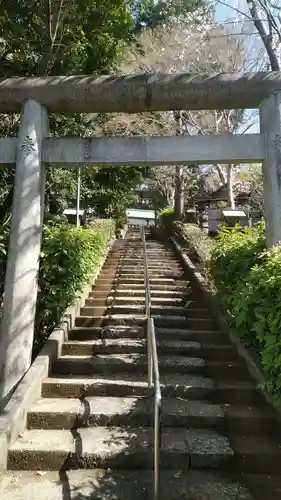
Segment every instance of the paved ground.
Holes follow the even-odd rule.
[[[152,476],[150,472],[138,471],[113,472],[109,470],[77,470],[59,474],[55,472],[8,472],[0,480],[0,498],[4,500],[147,500],[152,499]],[[231,483],[222,476],[199,472],[183,472],[175,470],[171,471],[162,471],[160,500],[254,500],[247,490],[235,480]]]

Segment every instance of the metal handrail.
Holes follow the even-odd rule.
[[[161,409],[162,399],[160,382],[159,367],[154,321],[155,320],[151,316],[151,295],[149,278],[145,234],[144,226],[141,226],[140,230],[141,238],[143,245],[144,276],[145,292],[145,307],[146,323],[147,343],[148,365],[148,387],[150,388],[154,385],[154,490],[153,488],[154,494],[153,496],[154,500],[158,500],[159,492],[159,457],[161,445]]]

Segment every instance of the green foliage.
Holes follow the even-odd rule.
[[[115,226],[112,220],[95,221],[90,229],[81,229],[77,230],[68,224],[59,222],[44,227],[44,233],[38,284],[38,294],[34,348],[34,354],[36,354],[52,330],[57,325],[64,310],[75,301],[92,274],[97,268],[105,251],[110,237],[114,234]]]
[[[228,319],[233,331],[245,345],[259,353],[265,377],[265,389],[269,392],[280,402],[281,375],[281,336],[280,332],[281,322],[281,249],[279,244],[269,250],[265,250],[265,242],[264,227],[261,223],[241,231],[233,230],[224,230],[220,235],[215,245],[212,257],[212,272],[218,292],[218,296],[223,309],[228,311]]]
[[[131,37],[133,22],[131,14],[122,0],[86,0],[50,3],[42,0],[34,2],[24,2],[16,0],[9,0],[9,2],[1,2],[2,6],[0,16],[1,28],[1,50],[2,56],[0,76],[26,75],[27,76],[47,74],[59,75],[100,73],[108,70],[116,60],[123,46]]]
[[[211,268],[214,278],[216,286],[227,308],[231,307],[232,295],[236,290],[238,291],[246,280],[251,269],[262,257],[262,253],[265,248],[265,242],[264,225],[260,223],[250,228],[222,228],[216,240],[216,244],[212,253]]]
[[[164,24],[169,24],[173,22],[177,22],[184,21],[189,13],[193,11],[206,2],[198,0],[171,0],[167,1],[161,0],[157,1],[151,0],[140,0],[134,5],[135,19],[135,30],[138,31],[144,27],[155,28]]]
[[[189,251],[189,255],[192,260],[201,264],[206,268],[209,264],[214,243],[213,241],[198,225],[194,224],[175,221],[173,224],[173,232],[181,237],[184,241],[187,246]]]
[[[281,383],[281,335],[280,331],[281,319],[281,247],[277,246],[263,253],[262,259],[256,264],[251,269],[246,280],[241,288],[240,292],[234,295],[232,301],[232,309],[235,320],[235,329],[240,338],[248,345],[254,347],[259,351],[263,368],[266,376],[266,380],[267,388],[274,393],[280,393]]]
[[[168,207],[159,212],[159,219],[160,225],[171,233],[172,229],[172,224],[174,220],[175,216],[173,207]]]
[[[90,74],[95,76],[115,70],[124,46],[130,44],[133,36],[133,16],[126,2],[119,0],[82,0],[78,2],[47,2],[40,0],[33,2],[11,1],[1,3],[0,15],[1,31],[0,49],[1,57],[0,77],[50,75]],[[62,213],[64,208],[69,205],[75,196],[77,175],[74,169],[49,169],[47,171],[46,194],[46,203],[52,214]],[[89,136],[95,133],[95,122],[92,116],[81,114],[76,114],[70,118],[55,114],[50,116],[50,133],[55,136]],[[14,174],[13,169],[3,169],[0,178],[0,223],[10,216]],[[0,136],[16,136],[18,129],[18,115],[0,115]],[[88,200],[93,189],[93,180],[96,168],[84,168],[81,176],[82,188],[82,199]],[[109,182],[109,176],[107,176],[105,187]]]

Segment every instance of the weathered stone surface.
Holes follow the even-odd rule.
[[[75,425],[78,427],[85,427],[97,425],[152,425],[153,421],[153,398],[127,397],[88,397],[81,400],[69,398],[70,399],[48,398],[42,399],[30,408],[28,415],[28,424],[29,428],[62,429],[71,428]],[[220,405],[207,403],[200,401],[192,401],[181,398],[164,398],[162,405],[162,426],[186,426],[191,425],[195,427],[214,427],[218,428],[222,425],[225,414],[224,410]]]
[[[111,378],[106,374],[102,375],[94,375],[89,378],[82,378],[70,376],[48,378],[43,383],[43,397],[75,397],[94,396],[98,395],[105,396],[129,396],[135,394],[140,395],[146,395],[152,391],[148,389],[146,374],[124,374]],[[187,374],[181,375],[169,375],[161,374],[160,377],[163,396],[173,395],[174,396],[187,396],[195,398],[206,397],[216,389],[214,383],[210,378]],[[226,387],[229,392],[229,386]]]
[[[7,472],[0,481],[0,490],[1,498],[8,500],[63,500],[105,500],[147,500],[152,494],[153,477],[151,472],[143,471],[126,471],[96,470],[89,471],[83,470],[70,471],[60,474],[56,472],[47,472],[42,475],[37,472]],[[237,480],[232,480],[224,476],[206,472],[196,472],[172,471],[166,470],[161,474],[160,489],[160,498],[164,500],[254,500],[249,491]]]
[[[128,427],[96,427],[92,428],[80,428],[71,432],[67,430],[28,430],[10,447],[8,458],[9,468],[16,470],[24,469],[57,470],[62,467],[73,468],[93,468],[98,467],[105,468],[112,467],[130,469],[139,468],[152,468],[153,429],[145,427],[134,428]],[[234,455],[227,438],[213,431],[199,430],[191,430],[163,428],[162,435],[161,461],[162,467],[169,468],[210,467],[228,467],[230,460]]]
[[[58,485],[64,500],[127,500],[133,496],[140,500],[146,500],[151,497],[153,457],[153,389],[148,389],[146,343],[144,315],[130,314],[109,314],[105,316],[78,318],[78,326],[71,331],[62,356],[54,363],[51,376],[43,382],[42,399],[31,407],[28,414],[29,430],[20,435],[9,451],[9,466],[14,469],[32,469],[41,471],[92,468],[91,473],[84,470],[61,473],[58,484],[54,485],[54,474],[22,474],[23,489],[11,485],[18,475],[8,475],[0,488],[0,496],[7,500],[11,498],[45,500],[38,486],[38,479],[46,482],[46,498],[56,498]],[[174,310],[172,316],[166,314],[164,306],[156,317],[156,335],[159,359],[162,396],[162,447],[160,455],[161,487],[160,498],[170,500],[254,500],[249,493],[238,481],[221,476],[223,469],[233,478],[240,470],[246,473],[281,473],[281,450],[277,441],[264,435],[275,432],[276,426],[273,415],[264,404],[248,374],[245,364],[241,363],[227,336],[219,330],[211,319],[192,318],[190,309],[188,318],[181,317],[182,308]],[[177,299],[190,291],[190,284],[181,280],[160,282],[152,288],[152,296]],[[134,304],[134,297],[144,303],[143,285],[141,281],[117,285],[117,296],[122,299],[125,311],[127,301]],[[88,305],[105,306],[106,293],[115,295],[115,284],[104,278],[90,294]],[[274,488],[263,478],[255,489],[255,500],[278,500],[278,480]],[[156,251],[161,245],[152,243],[149,252],[153,263],[162,258]],[[191,296],[200,310],[198,296],[193,289]],[[134,248],[131,255],[136,256],[138,251]],[[219,470],[220,476],[211,472]],[[256,497],[257,490],[263,493]]]

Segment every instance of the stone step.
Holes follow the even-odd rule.
[[[163,295],[159,296],[154,293],[151,296],[151,302],[154,308],[158,306],[162,311],[162,306],[167,307],[172,306],[172,307],[176,306],[183,307],[186,309],[195,309],[206,310],[200,301],[197,300],[190,297],[185,298],[181,296],[176,296],[172,297]],[[120,294],[117,293],[112,299],[116,305],[126,305],[137,304],[141,305],[145,303],[145,294],[142,295],[124,296],[121,290]],[[94,300],[90,296],[85,305],[94,305],[96,304],[90,301]]]
[[[142,285],[144,288],[144,280],[143,276],[141,277],[123,277],[125,276],[115,278],[114,276],[107,278],[101,275],[94,286],[110,284],[118,285],[119,286],[126,285],[125,288],[126,288],[136,285]],[[179,280],[173,279],[169,277],[159,277],[155,278],[150,278],[150,285],[152,288],[156,285],[161,285],[161,287],[171,286],[178,287],[182,289],[186,287],[186,282],[183,280]]]
[[[174,290],[151,290],[152,301],[158,299],[164,300],[174,300],[172,299],[182,300],[186,293],[188,292],[189,296],[192,296],[190,287],[186,290],[181,291],[177,290],[173,291]],[[122,289],[112,289],[112,292],[116,298],[122,296],[122,300],[125,300],[131,298],[132,301],[134,296],[144,299],[145,295],[145,289],[126,289],[126,288]],[[95,292],[90,292],[89,297],[95,297]]]
[[[117,281],[121,281],[129,279],[132,280],[143,280],[144,272],[143,270],[128,271],[128,273],[122,269],[120,271],[116,270],[107,272],[103,271],[99,274],[99,279],[114,279]],[[184,277],[181,271],[178,273],[166,271],[162,269],[157,272],[155,271],[149,271],[149,278],[152,282],[161,279],[165,279],[180,280],[184,281]]]
[[[153,465],[153,428],[115,427],[93,427],[68,430],[27,430],[10,446],[8,457],[8,468],[15,470],[61,470],[82,468],[125,469],[151,469]],[[273,442],[270,438],[251,436],[246,438],[235,434],[229,439],[213,430],[199,429],[169,428],[162,428],[162,445],[160,455],[160,464],[161,470],[165,469],[182,470],[193,469],[197,470],[206,468],[230,471],[234,474],[239,471],[251,473],[280,473],[281,450],[277,442]]]
[[[151,273],[155,273],[156,275],[160,272],[175,274],[179,273],[184,274],[184,271],[180,265],[168,265],[161,262],[162,263],[160,263],[156,265],[148,265],[148,271]],[[126,273],[143,272],[144,272],[144,266],[142,265],[129,266],[125,265],[122,261],[122,263],[118,269],[118,271]]]
[[[144,283],[141,279],[138,283],[123,283],[111,281],[104,280],[102,281],[97,281],[91,290],[94,292],[102,290],[109,290],[113,289],[122,291],[124,289],[134,290],[137,292],[140,290],[144,292],[145,290]],[[166,284],[162,282],[154,284],[155,283],[150,283],[150,288],[151,292],[156,292],[160,291],[167,292],[179,292],[183,294],[191,292],[191,288],[189,284],[185,282],[178,284],[168,281]],[[196,295],[196,291],[193,292],[193,294]]]
[[[154,417],[154,397],[87,397],[82,399],[74,398],[45,398],[38,400],[27,412],[27,429],[67,429],[98,426],[152,426]],[[263,409],[259,407],[246,407],[216,404],[180,398],[163,398],[161,410],[161,427],[183,427],[197,429],[213,429],[225,433],[231,432],[253,434],[274,432],[275,414],[268,409]]]
[[[147,500],[153,497],[153,472],[148,470],[109,470],[94,469],[90,470],[73,470],[60,473],[50,471],[40,475],[35,471],[22,472],[8,471],[4,473],[1,488],[3,500],[63,500],[110,500]],[[163,500],[254,500],[248,489],[243,484],[243,478],[233,479],[229,476],[207,471],[166,470],[161,475],[159,498]],[[269,480],[267,476],[259,477],[259,482],[265,495],[257,500],[278,500],[274,496],[274,488],[269,486]],[[64,498],[61,492],[66,490],[75,494]],[[274,486],[279,487],[281,480],[276,480]]]
[[[127,255],[120,256],[122,255],[113,256],[105,261],[105,265],[107,262],[120,264],[121,263],[126,265],[130,267],[134,267],[136,265],[144,265],[144,259],[142,254],[132,255]],[[181,261],[175,258],[171,258],[170,256],[165,256],[160,261],[158,256],[157,259],[147,259],[147,265],[158,266],[162,263],[168,266],[172,265],[183,268],[182,267]]]
[[[144,314],[139,314],[135,313],[133,314],[114,314],[90,316],[90,315],[77,316],[75,320],[75,326],[93,327],[96,326],[104,327],[109,325],[113,326],[118,325],[124,325],[131,326],[144,324],[145,320]],[[216,323],[213,319],[205,318],[188,317],[165,315],[154,315],[154,322],[156,327],[196,329],[203,330],[212,330],[216,328]]]
[[[138,290],[138,289],[108,289],[104,290],[98,289],[89,293],[89,297],[85,300],[90,305],[91,303],[95,305],[99,301],[113,300],[118,301],[117,303],[124,304],[136,301],[142,302],[145,301],[145,291],[142,289]],[[165,291],[151,290],[151,298],[152,302],[162,304],[187,304],[194,307],[202,308],[202,301],[198,300],[198,296],[189,292],[170,291],[164,290]]]
[[[85,356],[62,356],[53,362],[53,374],[64,374],[87,375],[95,373],[111,374],[122,373],[147,373],[147,356],[140,354],[113,354],[105,355]],[[242,362],[232,361],[206,361],[202,358],[198,357],[192,357],[171,355],[169,356],[159,356],[159,369],[167,373],[193,373],[220,378],[231,379],[236,378],[240,380],[249,375],[246,366]]]
[[[68,340],[78,340],[80,341],[111,338],[129,338],[133,339],[140,338],[146,338],[146,334],[144,326],[138,325],[131,326],[125,325],[109,325],[101,327],[98,326],[94,327],[76,327],[70,330],[68,334]],[[194,341],[202,343],[203,345],[212,343],[219,344],[230,345],[231,343],[227,335],[217,330],[194,330],[171,328],[156,328],[156,338],[159,340],[173,340]]]
[[[87,304],[83,307],[80,308],[80,316],[92,316],[115,315],[141,315],[145,314],[145,303],[139,304],[119,305],[114,302],[112,305],[96,306],[91,306]],[[190,318],[207,319],[212,321],[210,310],[196,308],[159,305],[153,304],[150,310],[152,315],[159,316],[159,319],[162,315],[169,316],[176,316],[180,319]]]
[[[103,270],[107,269],[116,268],[119,270],[125,270],[129,272],[134,272],[135,270],[139,270],[144,271],[144,260],[133,263],[129,263],[123,259],[116,261],[106,262],[103,267]],[[148,269],[157,271],[160,270],[164,270],[179,271],[184,272],[182,266],[177,262],[167,262],[159,261],[154,263],[149,261],[148,265]]]
[[[122,305],[122,306],[134,304],[135,305],[141,305],[145,304],[145,294],[141,295],[129,296],[125,296],[122,294],[118,295],[114,293],[101,297],[92,296],[92,291],[88,299],[85,300],[85,306],[109,306],[113,304],[119,306],[117,305]],[[183,301],[182,296],[178,297],[160,297],[153,295],[151,298],[151,302],[156,305],[182,305]],[[197,306],[202,306],[199,302]]]
[[[256,388],[253,382],[244,380],[215,381],[210,378],[198,375],[182,374],[183,375],[169,374],[167,375],[160,373],[161,390],[163,397],[187,397],[194,400],[202,399],[209,402],[216,403],[246,405],[264,404],[264,400],[260,392]],[[121,397],[127,397],[135,395],[140,396],[147,396],[153,394],[153,389],[148,389],[147,378],[147,373],[143,374],[134,374],[124,374],[111,378],[105,374],[87,376],[83,378],[71,375],[66,375],[59,377],[50,377],[44,380],[42,387],[42,397],[56,398],[80,398],[96,396]]]
[[[126,339],[102,339],[83,341],[69,341],[64,343],[62,347],[62,355],[89,355],[104,354],[147,353],[147,344],[146,339]],[[180,341],[172,340],[168,341],[162,340],[158,340],[157,345],[158,355],[165,354],[175,354],[199,357],[210,360],[237,360],[239,356],[236,349],[230,345],[205,344],[203,347],[199,342],[189,341]]]

